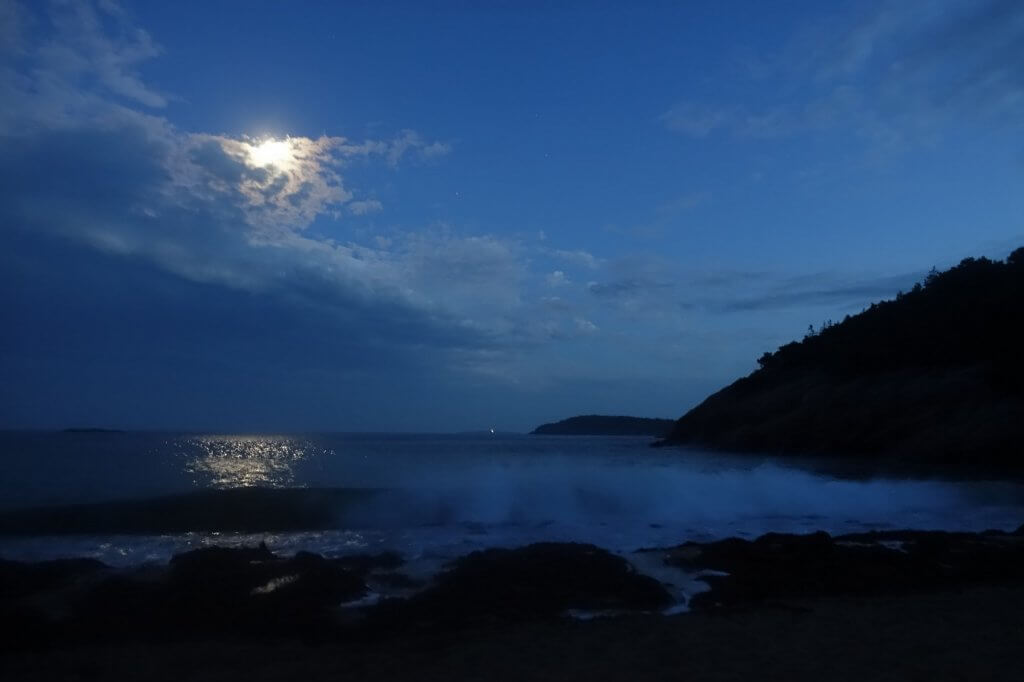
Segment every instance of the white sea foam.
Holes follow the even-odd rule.
[[[193,533],[172,535],[0,537],[0,557],[30,559],[89,555],[118,566],[165,560],[179,551],[210,545],[250,545],[264,541],[281,554],[309,550],[333,556],[395,550],[409,561],[404,571],[427,577],[452,558],[486,547],[510,547],[537,541],[576,541],[593,543],[628,556],[637,549],[731,536],[752,537],[768,531],[838,533],[900,527],[955,530],[1014,529],[1024,521],[1024,494],[1020,485],[879,478],[867,480],[842,479],[759,458],[724,457],[695,451],[649,449],[643,438],[503,438],[315,436],[292,439],[272,438],[274,447],[300,453],[289,459],[288,482],[297,486],[380,490],[339,504],[335,530],[262,533]],[[146,440],[143,436],[114,439],[85,458],[66,452],[67,438],[45,446],[26,446],[19,472],[22,500],[72,501],[75,482],[57,477],[64,462],[76,476],[87,458],[94,479],[109,479],[120,497],[138,497],[217,485],[215,480],[196,479],[192,459],[210,456],[205,450],[181,450],[197,440],[162,436]],[[160,479],[118,478],[139,455],[137,447],[153,448],[147,456],[160,465]],[[257,437],[245,437],[241,454],[265,451]]]

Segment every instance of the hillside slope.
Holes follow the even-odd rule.
[[[664,443],[690,444],[735,451],[919,457],[942,463],[992,465],[1024,469],[1024,250],[1019,248],[1005,262],[968,258],[946,272],[932,271],[923,283],[893,300],[872,304],[867,310],[760,357],[758,370],[716,393],[679,419]]]

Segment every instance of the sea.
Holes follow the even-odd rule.
[[[129,500],[109,523],[70,534],[53,527],[37,534],[9,526],[0,536],[0,558],[37,561],[62,557],[95,557],[115,567],[165,561],[175,553],[209,545],[236,546],[263,543],[282,555],[307,550],[330,556],[394,551],[406,558],[408,571],[430,574],[452,559],[478,549],[517,546],[540,541],[584,541],[633,558],[637,550],[734,536],[752,538],[770,531],[796,533],[824,530],[834,534],[881,529],[1012,530],[1024,523],[1024,483],[1011,480],[955,480],[938,476],[900,476],[829,469],[814,458],[795,460],[712,453],[692,448],[650,448],[651,438],[519,435],[484,432],[465,434],[235,434],[132,432],[1,432],[0,520],[26,509],[78,505],[65,512],[72,518],[98,504]],[[290,491],[285,509],[302,509],[304,501],[337,500],[327,521],[310,528],[300,513],[275,518],[277,507],[261,508],[257,497],[245,532],[218,524],[240,488]],[[123,515],[141,515],[167,496],[198,496],[197,527],[167,531],[160,521],[123,533]]]

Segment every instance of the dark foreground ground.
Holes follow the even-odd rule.
[[[119,571],[87,559],[27,564],[0,560],[0,680],[318,680],[322,679],[639,680],[1024,680],[1024,527],[1014,532],[956,533],[898,531],[840,536],[768,534],[752,541],[734,539],[647,550],[648,556],[692,574],[704,572],[711,590],[690,598],[691,614],[659,615],[673,603],[671,586],[635,572],[626,559],[590,545],[541,543],[516,549],[475,552],[455,561],[429,584],[419,584],[401,573],[402,558],[391,554],[329,560],[313,554],[279,557],[264,547],[241,549],[207,548],[176,556],[170,563]],[[400,596],[371,604],[364,599],[387,584]],[[582,621],[566,615],[577,609],[618,614]]]
[[[987,587],[935,594],[864,598],[829,598],[719,613],[697,613],[674,616],[627,616],[584,622],[567,620],[499,626],[458,633],[425,634],[371,642],[311,645],[291,640],[243,641],[223,639],[165,644],[111,644],[6,654],[0,661],[0,676],[7,680],[431,680],[823,680],[1024,680],[1024,589]]]

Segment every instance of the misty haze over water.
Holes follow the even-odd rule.
[[[903,527],[956,530],[1014,529],[1024,514],[1024,487],[1019,483],[884,477],[848,479],[800,468],[791,461],[757,457],[734,457],[682,449],[650,449],[648,437],[552,437],[480,434],[434,435],[317,434],[260,436],[165,433],[83,433],[7,432],[0,435],[6,473],[0,485],[3,510],[50,505],[148,499],[205,490],[227,490],[242,487],[335,489],[361,493],[338,509],[333,529],[296,528],[264,533],[215,532],[133,535],[103,534],[0,538],[0,554],[9,558],[41,559],[62,556],[92,556],[120,565],[167,559],[172,553],[204,544],[243,544],[264,541],[284,553],[307,549],[331,555],[391,549],[413,560],[451,558],[482,547],[511,546],[542,540],[591,542],[619,552],[731,536],[752,537],[765,532],[842,532]]]

